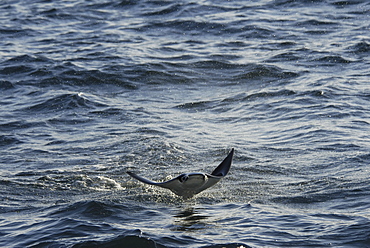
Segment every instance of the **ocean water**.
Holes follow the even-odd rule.
[[[186,0],[175,1],[155,0],[64,0],[1,0],[0,7],[0,223],[0,247],[203,247],[370,247],[370,63],[369,2],[365,0],[340,1],[336,0],[313,1],[271,0],[252,1]],[[211,172],[232,149],[236,149],[229,175],[213,187],[188,200],[181,199],[167,190],[145,185],[129,177],[125,171],[134,171],[142,176],[159,181],[187,172]]]

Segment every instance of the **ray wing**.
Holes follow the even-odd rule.
[[[221,177],[221,178],[227,175],[227,174],[229,170],[231,165],[234,152],[234,148],[232,148],[232,149],[228,155],[220,164],[211,174],[212,176]]]
[[[155,182],[140,176],[132,172],[127,171],[127,175],[128,174],[132,177],[144,183],[151,185],[153,185],[165,188],[171,189],[172,187],[176,187],[176,186],[181,183],[178,180],[178,178],[174,178],[170,180],[163,182]]]
[[[232,149],[228,155],[219,165],[211,174],[206,174],[206,175],[208,178],[207,182],[201,187],[198,189],[196,194],[199,193],[204,190],[211,187],[221,180],[222,178],[226,176],[231,166],[233,156],[234,152],[234,148],[232,148]]]
[[[141,177],[134,173],[129,171],[125,172],[130,175],[132,177],[144,183],[152,185],[157,185],[158,183],[145,178]]]
[[[142,177],[132,172],[127,172],[129,175],[138,180],[144,183],[157,186],[171,190],[174,193],[180,196],[182,196],[188,198],[194,195],[195,194],[193,189],[188,189],[184,188],[179,179],[182,175],[179,176],[170,180],[163,182],[155,182],[148,179]],[[198,193],[201,191],[197,192]]]

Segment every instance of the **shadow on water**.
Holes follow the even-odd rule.
[[[210,216],[205,215],[201,213],[200,212],[199,210],[194,208],[195,207],[188,207],[174,215],[173,225],[170,229],[173,231],[195,231],[207,228],[211,225],[207,220]]]

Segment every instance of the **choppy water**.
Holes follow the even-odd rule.
[[[258,1],[161,1],[137,0],[110,1],[3,0],[0,4],[0,147],[0,247],[310,247],[370,247],[370,67],[369,2],[364,0],[344,1],[333,0],[313,1],[262,0]],[[144,185],[125,174],[128,169],[154,180],[161,180],[185,172],[196,171],[211,172],[233,147],[236,151],[230,174],[218,184],[189,200],[182,200],[168,191]]]

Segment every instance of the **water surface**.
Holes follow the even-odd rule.
[[[370,206],[369,187],[370,163],[369,8],[368,1],[285,1],[145,1],[44,1],[4,0],[0,5],[0,89],[2,93],[0,97],[0,246],[5,247],[337,247],[370,247]],[[125,172],[131,170],[145,177],[160,181],[187,172],[211,172],[231,150],[235,148],[234,161],[228,176],[219,183],[190,200],[184,200],[163,189],[144,185],[128,176]]]

